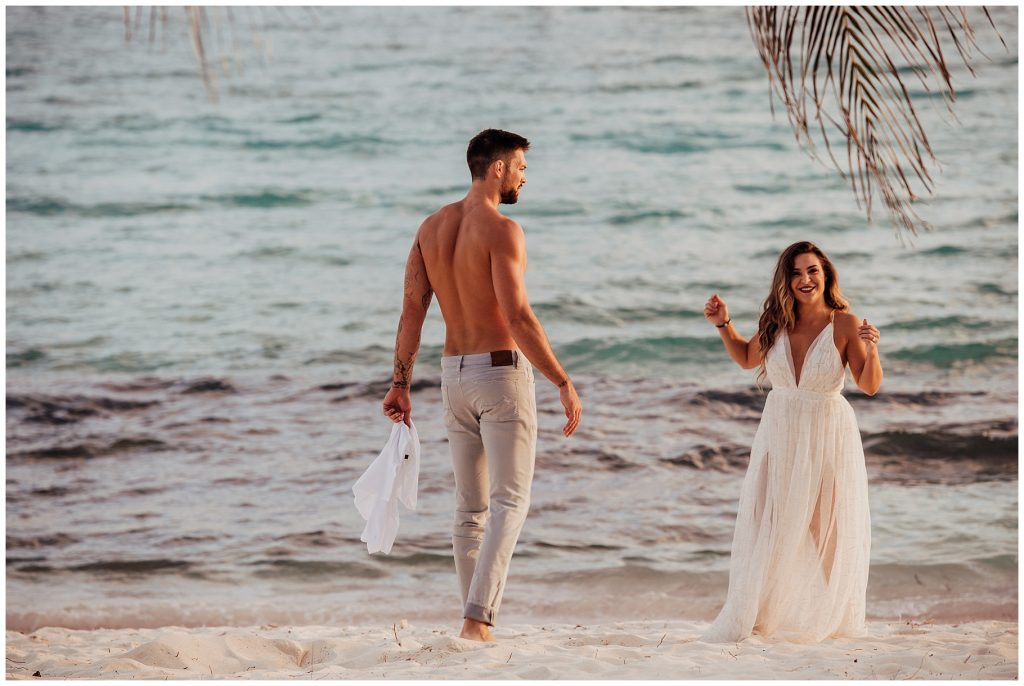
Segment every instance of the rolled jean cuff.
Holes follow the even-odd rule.
[[[464,618],[486,623],[490,626],[494,626],[494,621],[496,614],[496,610],[471,603],[467,603],[465,607]]]

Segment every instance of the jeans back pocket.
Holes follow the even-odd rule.
[[[505,379],[480,381],[474,384],[474,394],[476,398],[476,405],[482,421],[516,421],[520,415],[518,384],[519,380],[513,377]]]

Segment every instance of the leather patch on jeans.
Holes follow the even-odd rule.
[[[490,353],[491,357],[491,366],[514,366],[514,360],[513,351],[509,350],[502,350],[500,351],[495,351]]]

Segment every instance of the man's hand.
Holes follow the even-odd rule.
[[[383,414],[395,423],[404,422],[407,426],[411,426],[411,399],[408,387],[392,387],[388,392],[383,402]]]
[[[566,379],[564,383],[560,385],[559,390],[561,403],[565,409],[565,415],[568,421],[563,430],[563,434],[568,438],[573,434],[579,424],[582,412],[582,405],[577,393],[571,380]]]

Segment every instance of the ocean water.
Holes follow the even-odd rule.
[[[832,256],[854,311],[882,330],[883,390],[870,399],[848,384],[867,450],[874,535],[868,609],[871,617],[949,620],[1016,617],[1018,393],[1017,21],[1012,9],[991,10],[1008,50],[975,13],[980,45],[973,77],[952,58],[958,122],[915,83],[919,110],[941,165],[934,194],[917,208],[935,229],[900,242],[882,210],[869,226],[842,178],[798,149],[783,114],[770,115],[767,80],[739,8],[350,8],[237,10],[233,22],[215,12],[207,35],[218,47],[216,104],[203,91],[180,15],[173,11],[150,45],[145,14],[126,45],[121,8],[8,8],[7,13],[7,428],[7,627],[385,621],[406,618],[457,619],[459,610],[450,547],[452,479],[441,417],[439,383],[443,323],[435,305],[425,326],[413,402],[424,449],[420,508],[408,514],[391,557],[367,556],[348,489],[384,443],[391,426],[378,409],[388,382],[405,255],[421,219],[466,190],[465,144],[482,127],[505,127],[530,138],[528,185],[508,211],[527,231],[530,299],[585,401],[584,424],[569,442],[561,438],[557,393],[538,383],[541,430],[532,510],[513,563],[502,619],[711,617],[724,597],[732,524],[743,470],[764,397],[751,372],[736,369],[700,312],[708,295],[721,293],[742,333],[751,334],[778,253],[793,240],[812,239]]]

